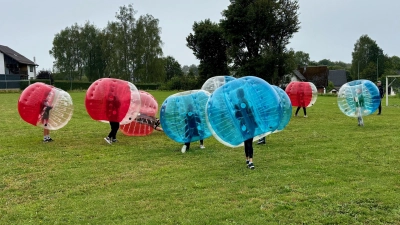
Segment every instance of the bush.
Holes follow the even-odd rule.
[[[158,90],[161,85],[159,84],[142,84],[138,83],[140,84],[135,84],[136,87],[140,90]]]
[[[199,89],[199,85],[197,80],[195,77],[189,76],[174,76],[170,80],[163,84],[158,88],[161,90],[192,90]]]

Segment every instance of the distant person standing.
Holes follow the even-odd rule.
[[[377,81],[377,85],[379,90],[380,98],[380,104],[378,110],[379,108],[378,114],[376,115],[381,115],[381,111],[382,107],[381,104],[383,96],[384,98],[384,93],[381,83],[381,81]]]

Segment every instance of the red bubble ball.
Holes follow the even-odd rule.
[[[86,110],[92,119],[105,122],[105,121],[118,122],[125,124],[134,120],[139,112],[140,108],[140,96],[136,87],[131,83],[123,80],[111,78],[103,78],[94,82],[87,91],[85,101]]]
[[[285,90],[290,99],[292,106],[297,107],[308,107],[312,106],[315,102],[317,97],[317,90],[314,84],[310,82],[302,82],[294,81],[289,83]]]

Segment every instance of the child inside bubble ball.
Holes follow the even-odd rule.
[[[44,134],[43,142],[45,143],[53,141],[53,140],[50,136],[50,130],[46,127],[48,127],[48,123],[50,115],[50,110],[53,108],[50,103],[52,96],[52,92],[50,91],[47,95],[42,104],[42,112],[40,118],[42,123],[44,127],[43,135]]]
[[[248,102],[245,98],[245,94],[243,89],[239,88],[237,91],[237,96],[239,100],[238,104],[234,106],[235,112],[235,117],[239,120],[240,124],[241,131],[243,135],[244,136],[251,137],[244,141],[244,148],[246,160],[247,167],[251,169],[255,169],[255,167],[253,163],[253,146],[252,146],[254,134],[256,127],[258,126],[256,122],[254,117],[253,112]]]
[[[354,97],[354,101],[356,104],[356,113],[358,121],[358,126],[364,126],[364,121],[362,117],[362,111],[365,105],[364,104],[364,96],[362,95],[362,91],[359,87],[356,92],[356,96]]]
[[[364,102],[364,98],[362,94],[362,91],[359,87],[356,91],[356,96],[354,98],[356,109],[356,113],[358,120],[358,126],[364,126],[362,115],[362,111],[365,105]]]
[[[191,141],[190,140],[195,136],[202,136],[204,131],[202,131],[200,126],[198,125],[201,124],[201,120],[197,113],[195,111],[194,113],[194,108],[192,104],[188,104],[188,111],[186,112],[185,119],[185,138],[189,140],[189,141],[184,144],[181,149],[181,152],[184,153],[189,150]],[[203,149],[205,148],[203,139],[201,139],[200,142],[200,148]]]

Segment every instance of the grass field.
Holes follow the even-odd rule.
[[[390,98],[390,106],[383,106],[382,116],[372,115],[364,117],[365,127],[358,127],[356,118],[347,117],[338,109],[336,96],[319,96],[315,105],[307,110],[308,118],[293,117],[284,131],[267,136],[267,145],[259,146],[254,143],[254,155],[255,170],[246,169],[243,148],[230,148],[221,144],[213,137],[205,140],[206,149],[200,150],[198,143],[192,143],[191,150],[183,155],[180,151],[181,145],[171,140],[162,132],[155,132],[145,137],[128,137],[119,132],[117,137],[119,142],[109,146],[103,139],[109,132],[109,124],[94,121],[87,114],[84,104],[85,92],[71,92],[75,108],[73,117],[64,128],[50,133],[55,142],[42,144],[42,130],[21,120],[17,110],[19,93],[0,93],[0,130],[2,134],[0,138],[0,224],[254,224],[400,224],[400,114],[400,98]],[[173,92],[150,91],[160,103]]]

